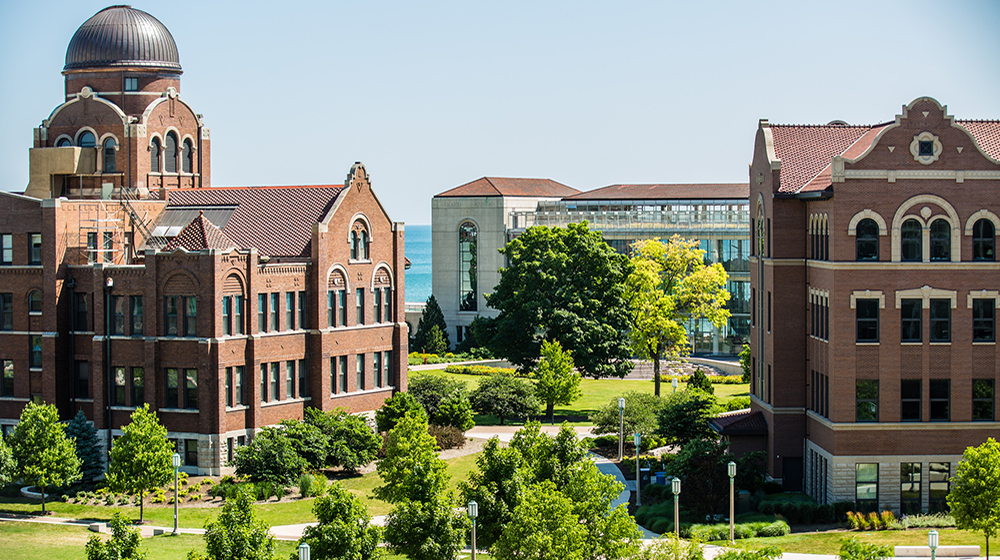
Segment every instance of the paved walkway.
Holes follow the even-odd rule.
[[[480,439],[489,439],[496,436],[501,442],[510,442],[514,434],[524,426],[477,426],[465,432],[465,437]],[[561,424],[549,425],[551,424],[542,424],[541,428],[541,432],[551,435],[557,435],[561,428]],[[593,435],[591,431],[595,428],[591,426],[585,426],[581,427],[572,427],[578,437],[589,437]]]

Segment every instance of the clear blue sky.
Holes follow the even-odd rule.
[[[660,2],[518,1],[488,2],[178,1],[132,4],[151,13],[169,28],[178,44],[183,68],[182,95],[211,126],[214,186],[340,183],[355,160],[363,161],[393,219],[413,224],[429,224],[432,195],[485,175],[553,178],[583,191],[619,182],[745,182],[758,118],[780,123],[881,122],[892,119],[906,103],[924,94],[937,98],[958,118],[1000,119],[1000,3],[992,0],[791,2],[745,1]],[[76,28],[108,2],[0,0],[0,71],[4,91],[0,107],[0,190],[24,190],[33,129],[60,103],[65,49]]]

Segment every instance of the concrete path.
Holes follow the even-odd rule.
[[[465,437],[480,439],[489,439],[496,436],[501,442],[510,442],[514,434],[524,426],[477,426],[465,432]],[[589,437],[593,436],[592,431],[595,427],[589,426],[572,427],[578,437]],[[561,424],[550,425],[544,423],[541,427],[541,432],[550,435],[557,435],[561,428]]]
[[[604,474],[613,476],[619,482],[623,484],[624,488],[618,497],[611,504],[612,509],[617,507],[622,504],[628,504],[631,496],[631,492],[635,487],[634,482],[629,487],[629,481],[626,481],[621,471],[616,464],[609,459],[592,454],[589,454],[590,458],[594,461],[599,471]],[[643,533],[643,540],[658,538],[659,534],[653,532],[641,526],[638,526]]]

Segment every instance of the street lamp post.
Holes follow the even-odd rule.
[[[641,474],[640,457],[641,437],[641,433],[634,433],[634,440],[636,451],[636,505],[637,507],[641,506]]]
[[[299,545],[298,549],[298,560],[310,560],[310,554],[311,556],[310,547],[308,544],[303,542]]]
[[[104,293],[104,307],[105,311],[104,332],[105,351],[104,356],[105,364],[105,380],[106,386],[105,395],[106,399],[105,406],[105,413],[107,433],[107,448],[109,455],[112,447],[112,423],[111,404],[113,401],[113,369],[111,363],[111,353],[112,349],[111,345],[112,315],[111,293],[114,287],[114,281],[113,277],[109,276],[105,278]]]
[[[178,453],[174,453],[172,457],[172,463],[174,470],[174,524],[173,535],[179,535],[178,520],[178,470],[182,459]]]
[[[619,445],[619,461],[621,463],[623,456],[624,419],[623,421],[624,416],[625,400],[623,396],[618,399],[618,405],[620,413],[620,422]]]
[[[475,560],[477,552],[476,547],[476,529],[478,513],[478,504],[475,500],[468,502],[468,515],[472,522],[471,543],[471,548],[472,560]]]
[[[932,530],[928,532],[928,541],[929,547],[931,551],[931,559],[936,560],[936,549],[939,543],[939,535],[936,530]]]
[[[674,525],[675,531],[675,538],[679,539],[679,495],[681,491],[681,480],[677,477],[672,478],[672,492],[674,496],[674,505],[675,521]]]
[[[735,462],[731,461],[728,464],[728,473],[730,480],[730,539],[731,543],[734,543],[734,520],[735,514],[734,499],[735,501],[734,492],[734,480],[736,473],[737,466]]]
[[[671,380],[671,384],[673,393],[677,393],[676,392],[678,385],[678,381],[676,377]]]

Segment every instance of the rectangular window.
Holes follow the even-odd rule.
[[[197,369],[185,369],[185,397],[184,408],[191,409],[198,409],[198,388]]]
[[[227,440],[227,464],[231,463],[233,462],[234,448],[234,438],[230,437]]]
[[[246,400],[244,392],[245,370],[245,366],[234,366],[234,375],[233,398],[236,405],[242,405],[246,404]]]
[[[900,381],[901,403],[901,421],[921,421],[922,411],[921,393],[922,381],[918,379],[905,379]]]
[[[996,342],[995,329],[995,311],[996,303],[994,299],[973,299],[973,342]]]
[[[165,336],[178,336],[178,317],[179,313],[178,304],[179,296],[164,296],[165,316]]]
[[[193,296],[188,296],[183,298],[185,302],[184,317],[184,336],[189,337],[197,336],[197,298]]]
[[[76,398],[90,398],[89,373],[89,362],[83,361],[76,361],[74,365],[74,373],[76,392]],[[5,362],[5,371],[6,369],[6,360]]]
[[[125,367],[113,367],[113,386],[112,397],[113,395],[112,405],[117,406],[126,406],[126,386],[127,380]]]
[[[286,398],[291,399],[295,398],[295,380],[296,382],[295,367],[296,363],[293,359],[286,362]]]
[[[381,357],[382,357],[380,352],[373,352],[373,360],[374,388],[379,388],[383,387],[382,370],[381,361]]]
[[[244,299],[242,295],[235,295],[233,298],[233,315],[234,333],[240,335],[245,334],[244,321]]]
[[[113,256],[113,232],[105,231],[103,234],[103,242],[102,246],[103,252],[103,263],[112,263],[114,259]]]
[[[134,295],[129,297],[130,305],[130,318],[129,322],[132,336],[139,336],[143,334],[143,296],[139,295],[139,296]]]
[[[268,402],[268,370],[269,372],[268,364],[264,363],[260,363],[260,374],[261,384],[260,388],[261,402]]]
[[[772,296],[771,292],[767,292],[767,308],[766,327],[766,331],[769,332],[771,331],[772,301]]]
[[[234,403],[233,394],[233,367],[225,367],[225,389],[226,407],[233,407]]]
[[[339,326],[346,326],[347,324],[346,294],[346,290],[340,290],[337,293],[338,301]]]
[[[138,91],[138,78],[132,77],[126,77],[125,80],[125,91]]]
[[[281,400],[280,393],[280,362],[274,362],[270,364],[271,374],[270,386],[271,396],[270,394],[272,400]]]
[[[97,261],[98,239],[97,232],[87,232],[87,250],[88,264],[92,264]]]
[[[14,397],[14,368],[12,360],[2,360],[2,365],[3,369],[2,374],[3,375],[2,384],[0,384],[0,396],[5,397]]]
[[[856,422],[878,422],[878,380],[856,380]]]
[[[360,391],[365,390],[365,358],[364,354],[358,354],[356,357],[356,361],[357,385],[356,390]]]
[[[29,247],[29,254],[28,265],[38,265],[42,264],[42,252],[41,233],[28,233]]]
[[[918,514],[922,513],[921,498],[921,463],[901,463],[900,467],[901,473],[901,514],[908,515]]]
[[[144,403],[144,369],[141,367],[131,367],[131,375],[132,388],[131,400],[131,406],[136,407],[141,407]]]
[[[751,307],[751,326],[756,328],[756,289],[751,287],[751,297],[750,295],[751,301],[750,300]]]
[[[112,295],[110,298],[110,302],[112,313],[111,330],[111,334],[120,336],[125,334],[125,297]]]
[[[267,305],[266,294],[258,294],[258,332],[267,332]]]
[[[286,330],[295,330],[295,292],[286,292],[285,297],[286,326]]]
[[[198,440],[194,439],[186,439],[184,442],[184,451],[183,455],[184,459],[184,464],[187,466],[198,466]]]
[[[298,325],[300,329],[305,329],[309,327],[306,314],[306,291],[299,291],[297,299],[298,305]]]
[[[300,398],[304,398],[309,397],[307,369],[307,363],[305,359],[298,360],[298,394]]]
[[[222,298],[222,312],[223,334],[227,336],[232,335],[233,330],[232,325],[232,296],[227,296]]]
[[[0,330],[8,331],[13,330],[13,294],[9,293],[0,293]]]
[[[879,299],[857,299],[856,304],[857,342],[878,342],[879,338]]]
[[[33,368],[37,369],[42,367],[42,335],[31,335],[29,338],[30,345],[29,350],[30,350],[29,359],[29,368]]]
[[[878,505],[878,463],[857,463],[856,468],[856,507],[858,512],[866,512],[877,511]]]
[[[336,394],[338,391],[338,383],[337,366],[336,357],[330,357],[330,390],[331,394]]]
[[[360,287],[356,289],[356,325],[365,325],[364,312],[364,289]]]
[[[335,327],[336,311],[335,304],[336,306],[334,291],[330,290],[327,293],[327,303],[328,307],[327,312],[328,327]]]
[[[348,392],[347,373],[347,356],[341,356],[338,358],[339,366],[339,377],[340,393],[344,393]]]
[[[901,316],[901,342],[922,342],[922,300],[918,299],[903,299],[900,304]]]
[[[944,379],[930,379],[930,386],[929,394],[930,406],[930,421],[948,421],[950,418],[950,380]]]
[[[372,293],[373,311],[373,322],[377,323],[381,322],[382,318],[382,301],[381,288],[374,288]]]
[[[74,293],[74,321],[73,328],[77,331],[90,331],[89,314],[89,302],[87,293]],[[6,322],[4,321],[0,328],[6,329]],[[9,294],[0,294],[0,301],[3,296]],[[6,306],[4,306],[3,310],[6,310]]]
[[[993,379],[974,379],[972,387],[973,420],[984,421],[990,421],[994,420],[995,384]]]
[[[179,370],[175,368],[166,368],[165,381],[166,386],[164,408],[180,408],[178,403],[179,391]]]
[[[279,304],[279,293],[275,292],[270,294],[270,329],[273,331],[280,331]]]
[[[949,511],[946,498],[950,490],[950,463],[938,463],[932,462],[929,465],[929,501],[928,513],[934,513]]]
[[[0,237],[0,265],[13,265],[13,238],[12,234],[2,234]]]
[[[930,342],[950,342],[950,311],[951,307],[950,300],[944,299],[932,299],[930,302]]]
[[[383,322],[389,323],[393,321],[392,312],[392,288],[383,288],[384,305],[383,308]]]
[[[392,376],[392,351],[385,351],[383,359],[383,370],[384,368],[383,378],[386,384],[392,386],[396,385],[395,381]]]

